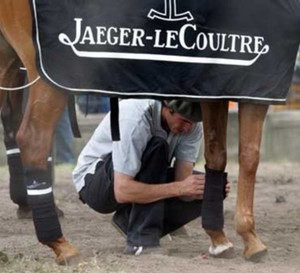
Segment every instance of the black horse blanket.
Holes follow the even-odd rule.
[[[98,92],[104,95],[124,97],[153,97],[161,99],[166,97],[198,99],[215,99],[250,100],[266,103],[284,103],[291,81],[300,40],[300,0],[163,0],[71,0],[31,0],[35,27],[34,38],[38,55],[38,61],[41,74],[57,87],[72,91]]]

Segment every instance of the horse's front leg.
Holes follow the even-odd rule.
[[[228,111],[228,101],[218,101],[216,102],[202,102],[201,105],[203,120],[205,147],[205,153],[206,167],[205,165],[206,178],[204,196],[202,206],[202,225],[208,235],[210,236],[212,244],[209,250],[210,254],[214,256],[222,256],[227,254],[232,251],[233,246],[231,242],[227,239],[223,230],[224,224],[223,206],[224,192],[224,187],[227,182],[227,178],[224,172],[226,165],[227,156],[226,151],[226,135]]]
[[[32,213],[37,237],[40,242],[50,247],[56,253],[56,262],[59,264],[64,264],[78,255],[78,250],[66,240],[62,233],[61,228],[55,208],[54,196],[52,188],[52,178],[47,160],[51,150],[54,132],[57,122],[65,107],[67,99],[67,95],[60,91],[56,90],[41,80],[40,80],[30,88],[28,101],[22,122],[17,134],[17,143],[21,151],[21,155],[24,168],[24,177],[27,188],[28,203],[32,209]]]
[[[255,230],[255,224],[253,212],[254,191],[257,168],[258,168],[263,125],[268,108],[268,106],[266,105],[243,103],[239,103],[239,168],[238,189],[236,213],[236,217],[235,219],[237,232],[240,234],[244,242],[245,249],[243,254],[246,259],[254,261],[261,258],[265,254],[267,249],[265,245],[262,243]]]

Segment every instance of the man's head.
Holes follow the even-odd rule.
[[[175,100],[169,100],[165,101],[165,103],[171,111],[175,112],[179,114],[183,117],[191,121],[192,122],[198,122],[202,120],[201,108],[199,102],[185,101],[181,100],[177,100],[173,99]]]
[[[195,122],[199,122],[202,118],[201,111],[200,102],[196,102],[179,100],[168,100],[163,102],[167,113],[164,114],[164,120],[167,125],[169,130],[176,134],[187,133],[191,130]]]

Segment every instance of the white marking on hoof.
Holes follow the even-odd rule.
[[[219,256],[228,251],[229,250],[233,249],[233,244],[231,242],[227,242],[229,243],[219,245],[215,247],[210,245],[209,250],[210,255],[215,256]]]

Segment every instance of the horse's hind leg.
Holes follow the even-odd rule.
[[[267,105],[239,103],[239,168],[238,189],[236,213],[236,230],[242,237],[245,247],[243,255],[246,259],[255,261],[265,254],[267,249],[256,233],[253,210],[254,191],[256,175],[259,162],[260,147],[264,120],[268,107]]]
[[[226,237],[223,230],[224,225],[223,204],[223,199],[225,198],[224,189],[227,179],[226,175],[224,172],[226,165],[226,135],[228,111],[228,101],[218,101],[216,102],[201,102],[201,107],[202,111],[204,132],[205,148],[205,158],[206,162],[205,173],[206,171],[204,196],[202,206],[202,225],[208,235],[210,236],[212,244],[209,250],[210,254],[217,257],[230,255],[233,245]]]
[[[20,156],[20,152],[15,141],[16,133],[20,125],[22,118],[22,92],[18,91],[12,91],[10,92],[2,91],[2,97],[3,95],[2,103],[1,116],[4,132],[4,141],[6,148],[8,162],[10,173],[10,194],[13,201],[21,207],[25,207],[27,204],[27,194],[23,179],[23,170]],[[11,88],[18,86],[23,83],[22,75],[19,73],[20,61],[16,54],[8,44],[0,32],[0,86]]]
[[[24,181],[23,172],[23,168],[20,155],[20,150],[17,146],[15,138],[21,122],[22,120],[22,107],[23,91],[12,91],[8,92],[3,105],[1,113],[1,118],[3,127],[4,137],[4,142],[6,149],[7,161],[9,169],[10,179],[9,178],[10,197],[13,202],[19,206],[17,212],[18,217],[23,216],[20,218],[32,218],[30,217],[23,217],[30,214],[30,210],[28,206],[27,197],[26,187]],[[14,82],[15,82],[14,86],[18,86],[23,85],[24,81],[24,76],[21,72],[18,76]]]

